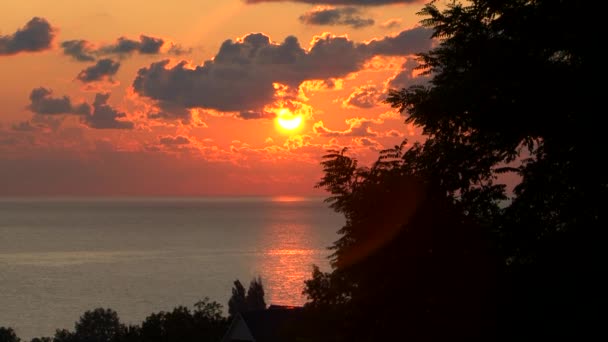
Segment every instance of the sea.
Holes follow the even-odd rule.
[[[139,324],[151,313],[170,310],[180,305],[192,308],[194,303],[207,297],[222,304],[226,313],[233,282],[238,278],[246,288],[254,277],[262,277],[267,304],[286,305],[302,305],[307,299],[302,293],[305,279],[310,278],[313,264],[329,271],[329,246],[339,237],[336,232],[344,224],[344,218],[327,207],[320,197],[280,197],[135,198],[90,198],[0,199],[0,326],[12,327],[21,339],[53,335],[56,329],[74,329],[74,324],[85,311],[100,307],[116,310],[123,324]]]

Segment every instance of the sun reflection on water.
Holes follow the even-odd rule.
[[[302,305],[306,299],[302,292],[304,288],[304,281],[310,278],[313,264],[322,266],[327,263],[328,250],[322,249],[316,249],[308,238],[311,227],[304,224],[278,224],[270,226],[265,232],[266,242],[267,247],[263,253],[260,264],[256,266],[263,278],[266,294],[267,304],[288,305]]]

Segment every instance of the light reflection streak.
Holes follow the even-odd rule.
[[[315,249],[307,238],[311,233],[311,227],[304,224],[276,224],[265,229],[264,234],[266,248],[256,268],[262,277],[266,292],[266,304],[287,305],[301,305],[305,302],[305,298],[302,294],[304,287],[304,281],[310,278],[313,264],[321,266],[327,263],[328,250]]]

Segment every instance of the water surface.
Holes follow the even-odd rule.
[[[0,326],[12,326],[22,338],[54,334],[56,328],[73,328],[73,324],[84,311],[97,307],[109,307],[117,311],[123,322],[140,323],[148,314],[182,305],[190,306],[205,296],[226,305],[233,280],[238,278],[246,285],[253,276],[261,275],[265,284],[267,304],[301,305],[305,299],[301,294],[304,280],[309,277],[312,263],[328,269],[326,248],[337,238],[335,231],[342,226],[343,218],[329,210],[320,198],[197,198],[63,199],[0,199]]]

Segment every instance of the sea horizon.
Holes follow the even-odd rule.
[[[208,297],[223,305],[225,313],[233,281],[238,279],[247,287],[252,277],[261,276],[265,287],[267,304],[302,305],[306,299],[302,294],[305,280],[310,278],[313,264],[329,271],[328,255],[332,252],[327,249],[336,238],[343,219],[328,208],[322,197],[302,196],[93,197],[38,197],[0,198],[0,274],[0,325],[13,327],[22,338],[53,335],[55,329],[72,329],[75,321],[87,310],[102,307],[115,309],[124,322],[138,324],[150,314],[183,305],[191,308],[196,301]]]

